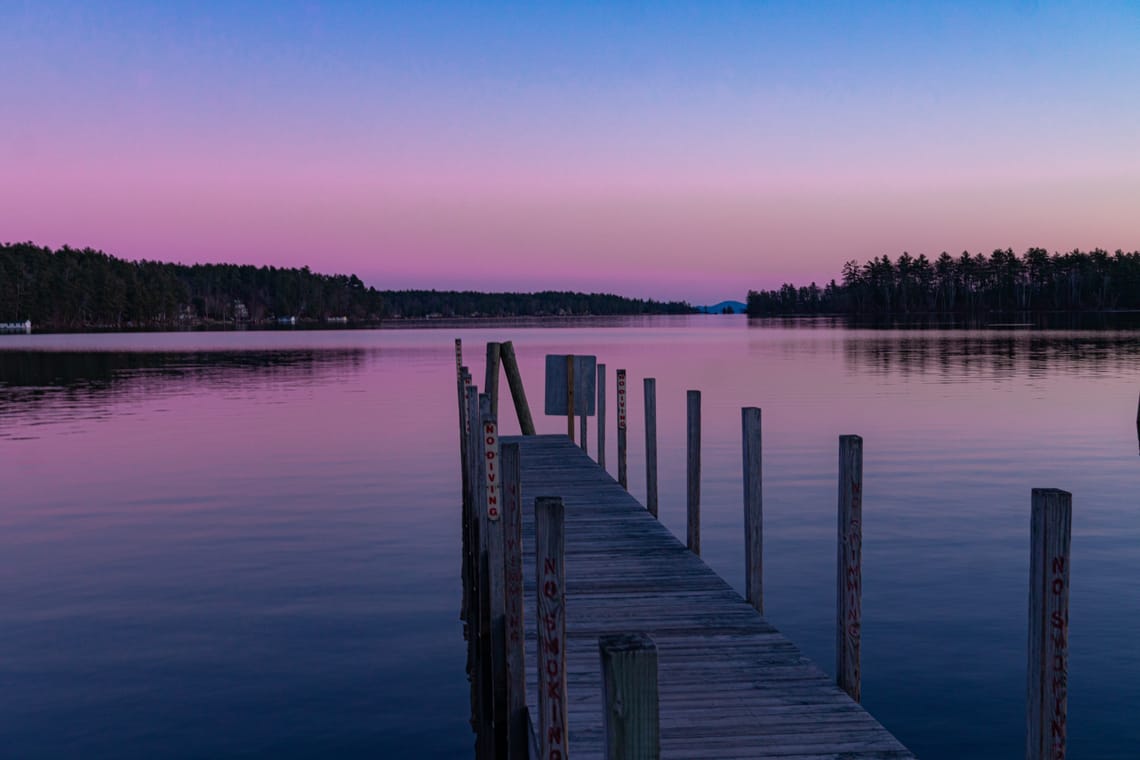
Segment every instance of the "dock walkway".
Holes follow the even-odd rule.
[[[661,750],[664,758],[773,758],[867,760],[914,758],[913,754],[783,636],[565,435],[503,438],[519,444],[522,468],[527,689],[529,712],[537,716],[537,645],[533,498],[540,496],[561,496],[565,506],[566,630],[569,754],[576,758],[604,756],[604,735],[598,637],[604,634],[638,632],[652,635],[658,650]]]

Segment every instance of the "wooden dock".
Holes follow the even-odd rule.
[[[669,758],[841,758],[848,760],[915,757],[906,748],[760,615],[755,609],[566,436],[527,436],[501,439],[519,445],[522,473],[527,700],[530,716],[538,715],[534,499],[543,496],[560,496],[564,503],[566,656],[567,756],[604,757],[605,739],[599,636],[640,631],[657,642],[661,756]]]

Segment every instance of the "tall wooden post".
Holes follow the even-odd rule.
[[[627,394],[626,369],[617,369],[616,374],[617,402],[617,446],[618,468],[618,483],[628,491],[627,450]]]
[[[856,701],[860,701],[861,688],[860,657],[861,633],[861,564],[862,518],[862,438],[856,435],[840,435],[839,458],[837,593],[837,605],[836,672],[838,685]]]
[[[508,695],[506,625],[505,539],[502,518],[502,470],[497,419],[493,411],[493,400],[489,393],[480,397],[481,415],[481,435],[483,439],[482,482],[482,505],[481,528],[487,532],[483,543],[487,561],[487,616],[490,638],[490,686],[492,694],[492,725],[495,746],[500,755],[507,745],[508,733]]]
[[[471,578],[469,617],[470,636],[469,640],[468,665],[471,686],[472,724],[476,734],[476,755],[480,758],[488,757],[492,733],[489,729],[491,722],[491,700],[487,691],[489,672],[487,665],[487,623],[485,619],[487,578],[482,543],[485,539],[485,532],[481,530],[483,489],[482,482],[483,438],[480,433],[480,397],[477,386],[468,385],[468,419],[471,423],[468,431],[469,471],[470,494],[472,509],[469,535]]]
[[[1030,571],[1027,712],[1027,760],[1064,760],[1067,747],[1067,699],[1070,560],[1072,497],[1070,493],[1055,489],[1033,489],[1031,511],[1031,548]]]
[[[745,546],[746,578],[746,598],[759,613],[763,614],[763,528],[761,408],[747,407],[742,410]]]
[[[587,443],[588,415],[584,412],[580,417],[580,425],[579,438],[580,446],[583,452],[587,452]]]
[[[575,436],[574,424],[575,408],[575,396],[574,355],[567,355],[567,409],[568,435],[571,441],[574,442]]]
[[[687,544],[689,549],[696,554],[700,555],[700,486],[701,464],[701,391],[690,389],[687,393]]]
[[[656,429],[656,409],[655,378],[644,378],[645,435],[647,492],[646,508],[654,517],[658,516],[657,442]]]
[[[460,619],[466,623],[469,599],[468,595],[469,569],[467,560],[469,549],[467,541],[468,527],[471,517],[471,504],[469,492],[470,485],[468,479],[468,431],[469,423],[467,416],[465,369],[462,364],[462,355],[461,340],[457,338],[455,342],[455,351],[457,367],[457,394],[461,468],[461,533],[463,545],[461,557],[461,576],[463,587],[460,615]],[[469,633],[465,627],[465,636]]]
[[[523,435],[535,435],[536,431],[526,394],[512,341],[507,341],[500,344],[500,355],[504,371],[507,377],[509,388],[515,408],[521,431]]]
[[[566,758],[568,754],[566,683],[565,589],[564,542],[564,512],[561,497],[539,497],[535,503],[535,518],[537,614],[539,698],[539,713],[538,728],[541,759]]]
[[[517,442],[502,445],[501,456],[502,461],[503,523],[505,558],[506,600],[505,604],[506,618],[508,721],[508,760],[528,760],[528,720],[526,700],[525,667],[524,591],[522,548],[522,507],[520,450]]]
[[[606,406],[606,367],[605,363],[598,363],[597,368],[597,404],[596,408],[597,446],[597,462],[604,471],[606,466],[605,459]]]
[[[498,412],[500,361],[500,344],[496,342],[488,342],[486,349],[485,383],[484,390],[489,396],[491,401],[491,411],[497,420]]]
[[[655,643],[648,635],[638,633],[602,635],[599,639],[599,649],[601,662],[606,750],[606,760],[657,760],[660,756],[658,673],[658,661]]]

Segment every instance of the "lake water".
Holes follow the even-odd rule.
[[[1069,718],[1071,758],[1135,758],[1140,744],[1140,592],[1140,464],[1135,417],[1140,381],[1140,333],[1133,331],[855,331],[822,323],[750,323],[742,317],[685,317],[389,330],[0,336],[0,757],[469,757],[472,741],[459,609],[459,484],[453,338],[459,337],[480,386],[485,341],[513,339],[540,432],[565,433],[565,420],[540,415],[545,353],[593,353],[609,367],[612,415],[614,369],[629,370],[630,486],[645,500],[641,377],[657,377],[661,519],[683,537],[685,390],[703,390],[702,555],[732,585],[743,589],[740,407],[764,408],[765,589],[767,617],[827,671],[833,668],[836,439],[847,432],[863,435],[865,448],[863,704],[921,758],[1012,758],[1023,751],[1030,488],[1059,487],[1074,493]],[[616,472],[615,425],[610,421],[607,459]],[[503,432],[519,430],[504,400]]]

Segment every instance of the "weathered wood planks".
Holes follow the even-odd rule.
[[[606,738],[598,639],[605,635],[637,632],[651,635],[657,647],[661,756],[673,758],[787,757],[859,760],[914,757],[895,738],[782,636],[746,601],[563,435],[504,439],[520,444],[524,501],[523,534],[526,619],[537,620],[533,495],[560,495],[564,505],[565,635],[561,649],[565,656],[565,702],[569,744],[575,758],[603,757]],[[527,683],[538,686],[537,627],[527,635]],[[539,716],[537,691],[530,687],[527,696],[532,716]]]

